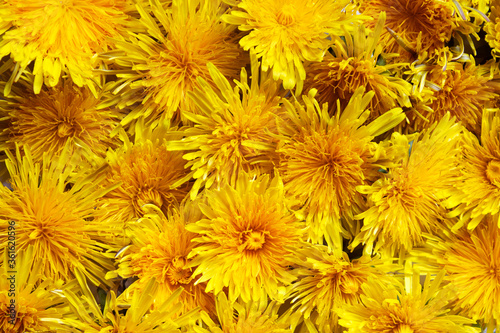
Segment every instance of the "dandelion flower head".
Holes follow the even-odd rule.
[[[479,135],[483,109],[494,102],[499,96],[496,84],[490,75],[492,64],[478,65],[473,60],[467,64],[456,62],[449,62],[444,70],[441,66],[428,66],[424,65],[416,67],[412,80],[422,88],[426,83],[430,88],[419,89],[419,98],[423,100],[424,107],[416,106],[417,112],[413,113],[409,112],[408,118],[411,127],[418,131],[425,129],[441,119],[448,111],[469,130]]]
[[[196,283],[207,282],[206,291],[218,295],[224,288],[228,288],[228,296],[231,302],[240,297],[245,302],[267,299],[283,301],[285,286],[295,279],[288,271],[288,261],[283,259],[297,243],[302,235],[302,226],[287,206],[282,182],[279,177],[272,178],[268,175],[254,176],[243,173],[233,185],[228,184],[219,190],[206,190],[207,204],[199,205],[206,218],[187,225],[186,229],[198,235],[193,241],[196,245],[190,255],[193,259],[191,265],[197,268],[193,274],[198,277]]]
[[[305,320],[312,319],[320,331],[340,332],[342,330],[338,323],[337,309],[358,303],[362,294],[362,285],[368,282],[369,277],[380,284],[380,288],[389,283],[391,278],[388,272],[397,270],[397,266],[393,265],[388,261],[365,255],[357,259],[350,260],[345,251],[340,256],[329,251],[327,246],[308,244],[294,251],[290,259],[293,264],[292,274],[297,275],[297,280],[290,289],[290,298],[292,299],[294,312],[302,313]]]
[[[128,0],[20,0],[5,0],[0,7],[0,16],[3,22],[10,29],[3,33],[0,43],[0,58],[9,54],[16,64],[11,79],[5,89],[6,95],[10,90],[11,83],[33,62],[33,87],[35,94],[39,93],[43,84],[52,87],[56,85],[62,75],[69,74],[77,86],[89,85],[93,92],[97,92],[95,85],[92,81],[96,78],[92,71],[98,64],[95,57],[97,53],[105,51],[113,46],[112,38],[119,39],[131,25],[129,14],[134,11],[132,2]]]
[[[192,111],[193,104],[187,97],[187,93],[198,87],[197,78],[201,77],[214,86],[207,65],[212,62],[227,79],[236,78],[238,73],[247,61],[237,43],[237,34],[235,27],[219,21],[226,7],[219,1],[192,1],[174,0],[170,8],[164,8],[159,1],[150,0],[150,11],[138,4],[141,17],[141,23],[148,33],[131,33],[128,41],[117,43],[117,49],[102,55],[103,59],[109,58],[126,70],[115,72],[123,83],[116,92],[119,93],[123,88],[122,103],[127,100],[127,104],[139,103],[122,122],[124,126],[140,117],[145,117],[147,125],[159,119],[183,118],[182,111]]]
[[[401,250],[409,250],[423,242],[422,232],[432,233],[442,228],[441,221],[446,218],[446,211],[443,201],[449,197],[450,185],[456,178],[460,155],[459,142],[461,138],[462,128],[448,113],[440,122],[435,124],[419,137],[412,137],[411,146],[407,138],[395,133],[393,137],[396,145],[404,145],[406,149],[400,166],[391,169],[372,185],[357,187],[360,192],[367,195],[370,207],[364,212],[355,217],[363,220],[363,226],[351,246],[355,248],[360,242],[366,245],[365,249],[369,254],[373,248],[376,252],[381,249],[390,250],[392,255]]]
[[[306,77],[306,73],[303,65],[303,61],[321,61],[330,43],[328,34],[342,33],[341,25],[345,25],[360,20],[362,16],[356,16],[356,6],[345,0],[339,1],[318,0],[314,1],[306,0],[274,0],[270,1],[260,0],[243,0],[237,4],[237,8],[222,18],[227,22],[238,26],[241,31],[250,32],[240,40],[240,45],[246,50],[254,49],[257,57],[262,59],[262,67],[264,71],[272,70],[273,78],[277,80],[281,79],[285,89],[292,89],[297,85],[299,92]]]
[[[213,64],[208,65],[209,71],[216,88],[212,88],[206,80],[199,79],[200,87],[190,94],[197,108],[195,113],[185,112],[184,115],[192,121],[194,126],[185,128],[183,132],[184,138],[168,143],[168,149],[174,151],[185,151],[183,158],[188,160],[186,167],[191,167],[191,174],[195,181],[190,195],[193,200],[201,188],[209,189],[214,185],[218,187],[226,180],[234,181],[241,171],[259,170],[263,172],[272,172],[276,160],[275,151],[277,140],[274,136],[277,132],[275,117],[281,113],[281,102],[283,94],[278,84],[265,73],[260,74],[259,63],[252,54],[251,83],[245,68],[241,69],[241,79],[236,81],[236,87],[232,88],[229,82]]]
[[[42,163],[35,163],[27,149],[23,156],[18,148],[15,156],[8,152],[7,168],[9,172],[12,191],[1,185],[0,196],[0,251],[2,255],[6,250],[9,221],[16,221],[16,245],[19,251],[33,245],[33,255],[41,260],[41,272],[49,279],[69,281],[74,278],[74,268],[81,268],[89,279],[96,285],[106,284],[104,277],[106,271],[113,268],[109,257],[104,253],[106,249],[113,249],[113,243],[103,244],[103,238],[107,235],[112,238],[112,231],[97,222],[100,212],[97,208],[99,198],[113,187],[99,189],[99,183],[102,178],[102,171],[88,175],[84,173],[75,173],[75,167],[78,156],[70,159],[67,146],[58,158],[52,159],[45,153]]]
[[[31,86],[32,78],[14,85],[10,94],[0,106],[0,112],[6,116],[7,124],[0,135],[0,150],[9,149],[14,150],[17,143],[20,147],[28,146],[35,161],[40,162],[45,151],[52,156],[59,154],[64,147],[68,144],[72,152],[79,152],[88,161],[95,165],[97,159],[104,157],[108,148],[116,146],[118,140],[110,138],[110,133],[118,125],[122,115],[111,106],[106,107],[113,95],[106,86],[96,98],[87,87],[78,87],[70,79],[63,79],[53,88],[44,87],[38,94],[34,94]]]
[[[348,239],[350,235],[340,223],[341,217],[352,221],[354,215],[361,211],[364,201],[362,195],[355,190],[357,186],[366,184],[368,180],[377,176],[379,170],[384,164],[385,152],[383,147],[372,141],[374,137],[386,132],[405,119],[399,107],[390,110],[370,123],[365,125],[370,113],[366,109],[375,93],[372,91],[364,94],[364,87],[359,87],[344,110],[337,109],[333,116],[329,115],[327,103],[321,107],[314,98],[315,90],[311,90],[308,96],[303,96],[304,104],[285,101],[288,119],[281,122],[278,127],[283,138],[280,142],[277,151],[280,155],[279,169],[288,195],[301,203],[309,228],[309,236],[313,243],[322,243],[325,238],[330,247],[342,248],[341,234]]]
[[[379,41],[385,22],[385,13],[381,13],[373,32],[368,32],[362,24],[350,33],[345,31],[343,38],[335,38],[331,49],[331,53],[327,53],[322,62],[310,62],[306,68],[307,74],[304,86],[305,93],[312,88],[319,90],[316,98],[320,104],[327,102],[330,107],[334,106],[339,98],[342,108],[345,107],[356,90],[362,86],[368,91],[374,91],[375,94],[369,105],[372,119],[397,106],[411,107],[409,97],[412,85],[397,75],[405,68],[405,63],[382,65],[380,61],[383,45]]]
[[[123,130],[120,135],[123,142],[121,147],[116,150],[108,150],[106,158],[108,168],[104,186],[120,183],[118,187],[107,193],[101,198],[101,202],[107,206],[107,215],[103,220],[112,224],[117,221],[116,227],[121,227],[131,220],[142,217],[146,212],[145,205],[151,204],[155,205],[166,215],[168,211],[180,204],[189,192],[190,186],[187,182],[190,178],[189,172],[185,168],[186,161],[182,157],[182,153],[167,151],[167,141],[180,139],[176,132],[177,128],[170,125],[168,121],[161,123],[154,127],[144,125],[144,121],[140,120],[136,124],[133,142]]]
[[[183,314],[198,307],[210,314],[215,314],[215,302],[213,294],[205,292],[206,283],[195,284],[194,268],[188,266],[193,259],[187,258],[195,245],[192,241],[197,235],[186,230],[185,225],[189,223],[196,223],[202,216],[194,203],[187,206],[182,206],[177,210],[170,211],[167,216],[160,214],[149,214],[135,222],[128,223],[127,232],[131,240],[131,245],[126,247],[120,254],[119,268],[114,272],[108,273],[107,278],[119,276],[123,278],[135,277],[139,279],[130,285],[120,297],[120,299],[129,299],[136,293],[141,293],[150,280],[154,279],[158,284],[158,291],[155,304],[162,304],[180,287],[184,288],[178,299],[182,304],[179,314]]]

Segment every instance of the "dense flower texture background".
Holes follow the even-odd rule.
[[[500,330],[500,54],[500,0],[2,0],[0,10],[0,331],[9,333],[40,332],[127,333],[156,332],[261,332],[492,333]]]

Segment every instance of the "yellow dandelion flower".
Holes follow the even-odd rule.
[[[364,284],[360,303],[339,310],[340,324],[348,329],[348,333],[388,333],[392,332],[397,333],[426,332],[441,333],[478,333],[480,329],[468,326],[476,322],[465,317],[449,314],[449,306],[453,299],[452,294],[448,288],[443,288],[442,283],[444,272],[442,272],[432,280],[428,275],[423,286],[420,283],[419,273],[415,272],[412,276],[406,277],[405,286],[400,284],[390,285],[385,288],[381,288],[376,284]]]
[[[393,265],[388,261],[384,261],[376,257],[364,256],[351,261],[345,252],[340,256],[329,252],[326,246],[309,244],[297,249],[290,258],[294,268],[291,273],[297,276],[297,281],[292,285],[289,298],[293,299],[295,311],[301,312],[306,320],[312,317],[316,317],[314,322],[320,332],[341,332],[342,328],[338,324],[338,317],[336,311],[339,308],[358,303],[362,294],[362,284],[366,283],[369,277],[373,278],[381,287],[388,283],[389,277],[388,272],[397,270],[397,266]],[[313,315],[316,311],[317,316]]]
[[[188,160],[186,167],[191,167],[191,174],[195,181],[190,195],[193,200],[202,186],[207,190],[213,185],[218,186],[225,180],[234,180],[242,170],[246,172],[259,168],[262,172],[272,172],[276,157],[274,153],[277,141],[272,135],[277,133],[275,119],[277,114],[281,114],[280,106],[282,94],[278,84],[263,73],[259,80],[259,63],[252,53],[251,83],[248,82],[248,75],[245,69],[241,69],[241,80],[236,82],[236,87],[232,88],[229,82],[213,64],[208,65],[209,71],[217,89],[213,89],[205,79],[199,79],[199,87],[190,95],[197,107],[196,113],[184,112],[185,117],[194,122],[194,126],[186,128],[183,132],[184,138],[178,141],[169,142],[167,146],[169,150],[194,151],[185,153],[183,157]]]
[[[320,0],[314,1],[292,0],[274,0],[270,1],[260,0],[243,0],[237,4],[238,9],[223,16],[223,20],[234,25],[238,25],[240,30],[251,32],[240,40],[240,45],[246,50],[255,50],[257,57],[262,59],[262,67],[264,71],[271,69],[275,80],[281,79],[285,89],[293,89],[297,84],[299,92],[306,77],[306,73],[303,65],[303,61],[321,61],[331,42],[327,37],[329,33],[335,35],[343,33],[341,27],[362,19],[362,15],[355,15],[357,7],[347,0],[336,1]]]
[[[108,256],[104,251],[113,248],[112,244],[101,241],[110,231],[96,221],[100,213],[97,207],[97,199],[113,187],[98,189],[99,183],[103,179],[101,171],[88,175],[81,173],[75,174],[75,166],[78,156],[70,159],[67,146],[58,158],[50,159],[49,155],[45,154],[42,163],[34,163],[29,150],[25,150],[24,155],[17,149],[15,158],[11,153],[7,152],[9,159],[6,161],[10,176],[11,191],[0,184],[0,247],[0,255],[7,251],[7,231],[12,220],[16,225],[16,242],[18,251],[33,245],[33,254],[42,261],[42,272],[45,277],[67,281],[74,277],[74,268],[81,268],[92,283],[98,285],[105,282],[104,276],[107,271],[114,268]]]
[[[500,263],[500,230],[496,224],[496,219],[487,216],[478,227],[470,232],[462,228],[456,233],[447,233],[441,238],[429,236],[426,248],[433,253],[426,256],[425,264],[434,264],[435,269],[444,269],[446,273],[445,280],[449,281],[457,296],[456,308],[461,309],[461,313],[475,320],[479,320],[489,333],[500,330],[500,304],[494,300],[500,299],[500,280],[498,279]]]
[[[386,24],[387,29],[381,34],[381,43],[384,47],[384,51],[388,53],[398,53],[401,59],[412,62],[418,58],[422,60],[428,57],[434,57],[445,51],[447,43],[454,37],[462,40],[458,32],[466,35],[472,45],[470,33],[479,39],[476,33],[480,28],[469,21],[469,15],[474,15],[462,9],[456,1],[448,0],[360,0],[360,11],[365,15],[377,18],[381,12],[386,12],[387,17]],[[366,21],[365,26],[371,29],[375,26],[375,21]],[[478,13],[475,17],[480,16]]]
[[[246,60],[237,43],[237,35],[234,27],[220,21],[220,17],[225,10],[225,6],[219,1],[193,1],[173,0],[171,8],[165,9],[157,0],[150,0],[150,14],[139,3],[137,6],[141,15],[141,23],[149,34],[131,34],[128,41],[117,43],[117,50],[101,55],[104,59],[109,58],[116,62],[122,69],[110,72],[122,79],[123,83],[115,92],[127,86],[131,89],[124,91],[121,103],[126,104],[142,102],[121,122],[125,125],[140,117],[146,117],[149,123],[159,117],[171,119],[177,111],[192,111],[192,102],[186,98],[188,92],[198,87],[197,77],[202,77],[213,85],[206,65],[213,62],[223,75],[231,79],[236,77],[241,67],[245,66]]]
[[[9,28],[2,36],[0,43],[0,58],[10,54],[15,64],[11,78],[5,88],[5,96],[9,93],[12,82],[17,80],[24,70],[32,63],[34,79],[32,83],[35,94],[39,93],[44,83],[51,87],[57,85],[62,74],[67,73],[78,86],[87,85],[95,92],[94,82],[95,76],[92,71],[97,65],[95,54],[108,50],[113,44],[112,38],[119,38],[130,25],[129,13],[134,9],[132,1],[126,0],[66,0],[62,1],[54,0],[5,0],[0,6],[0,15],[4,24],[8,24]]]
[[[412,84],[393,74],[402,70],[405,64],[401,63],[390,65],[379,65],[379,58],[383,50],[383,44],[378,42],[385,23],[385,13],[382,13],[373,32],[368,34],[362,24],[350,34],[346,33],[343,39],[336,39],[331,47],[332,53],[327,53],[322,62],[312,62],[306,68],[307,74],[304,86],[306,92],[313,88],[318,90],[317,99],[321,105],[326,102],[331,106],[335,105],[339,98],[342,108],[346,106],[350,98],[358,87],[364,86],[367,91],[374,91],[375,95],[371,101],[369,107],[372,119],[397,106],[411,107],[409,97]]]
[[[203,323],[208,327],[204,328],[195,326],[194,331],[198,333],[277,333],[294,332],[290,327],[289,319],[291,317],[287,314],[283,315],[278,314],[279,304],[274,301],[268,303],[266,300],[259,302],[254,302],[250,301],[245,303],[240,301],[232,303],[228,300],[224,292],[221,292],[217,298],[217,307],[218,323],[216,323],[209,317],[202,312],[201,316]]]
[[[61,281],[57,282],[45,278],[41,281],[41,261],[35,256],[33,247],[29,246],[25,249],[19,251],[14,258],[15,252],[5,251],[3,265],[0,269],[0,330],[5,333],[34,332],[71,332],[64,326],[49,320],[59,320],[69,312],[63,300],[53,291],[61,288]],[[15,229],[11,228],[12,234],[15,239]],[[10,244],[15,247],[14,243]]]
[[[199,234],[192,240],[197,244],[188,257],[193,259],[190,266],[197,267],[192,276],[201,275],[195,283],[207,282],[206,291],[217,294],[227,287],[229,299],[233,301],[240,297],[245,302],[252,300],[257,301],[269,298],[283,301],[286,286],[294,280],[287,267],[288,261],[282,258],[291,252],[291,247],[295,245],[303,233],[300,225],[294,215],[286,206],[282,181],[277,177],[271,178],[267,175],[253,177],[243,173],[234,186],[225,185],[220,191],[208,190],[206,195],[207,205],[199,205],[206,218],[186,226],[187,230]]]
[[[445,70],[440,66],[421,66],[417,68],[413,81],[421,87],[425,84],[429,85],[429,89],[420,89],[420,98],[424,101],[416,106],[415,112],[408,112],[408,118],[411,126],[417,130],[421,130],[440,120],[448,111],[469,130],[479,134],[483,109],[499,97],[495,83],[490,75],[492,64],[478,65],[473,60],[466,65],[459,63],[448,63]]]
[[[459,163],[460,153],[459,142],[463,127],[455,122],[448,113],[440,122],[435,124],[418,137],[412,136],[411,146],[408,138],[395,133],[393,137],[396,145],[403,145],[407,153],[403,156],[400,167],[391,168],[387,174],[370,186],[359,186],[358,191],[368,196],[369,209],[355,217],[363,220],[363,227],[350,246],[354,247],[361,243],[366,244],[365,250],[370,254],[373,248],[377,252],[382,250],[392,252],[409,249],[423,242],[422,232],[432,233],[441,228],[441,220],[445,218],[447,212],[443,203],[450,195],[450,186],[456,178]]]
[[[486,216],[490,215],[499,220],[498,224],[500,228],[500,117],[500,113],[494,112],[484,111],[482,121],[482,129],[480,139],[470,132],[465,132],[463,139],[463,149],[462,158],[460,162],[460,174],[454,184],[455,189],[452,193],[450,197],[446,202],[446,206],[454,209],[448,216],[453,217],[459,216],[460,220],[453,228],[458,229],[466,223],[468,229],[474,229],[482,220]]]
[[[169,213],[167,217],[154,214],[149,214],[135,223],[128,223],[127,233],[131,240],[131,245],[122,251],[118,270],[107,274],[107,278],[112,278],[119,274],[122,278],[135,277],[139,278],[127,288],[120,298],[127,298],[136,293],[142,293],[143,289],[151,279],[155,279],[160,287],[156,299],[157,304],[161,304],[180,287],[184,288],[178,300],[182,303],[181,314],[189,311],[198,307],[211,314],[215,314],[215,301],[213,295],[205,292],[206,283],[194,284],[193,275],[193,269],[188,267],[191,260],[187,258],[194,246],[192,240],[197,235],[185,229],[185,224],[198,221],[202,216],[196,209],[182,206],[180,211]]]
[[[361,212],[364,202],[363,196],[354,189],[358,186],[368,184],[369,180],[374,181],[378,175],[378,171],[386,163],[384,147],[372,141],[374,137],[386,132],[402,121],[405,117],[400,108],[392,109],[368,124],[364,125],[370,114],[366,109],[375,93],[371,91],[364,95],[364,87],[360,87],[355,92],[344,110],[337,109],[333,116],[329,116],[327,103],[321,107],[314,98],[315,91],[311,90],[308,96],[303,96],[304,106],[297,102],[293,104],[285,100],[288,119],[278,126],[282,139],[277,150],[280,155],[279,169],[288,195],[300,201],[309,227],[309,237],[313,242],[322,244],[324,238],[330,246],[337,249],[342,249],[341,233],[346,237],[351,236],[339,222],[342,217],[352,222],[354,215]]]
[[[0,135],[0,150],[14,150],[16,145],[29,147],[35,162],[40,162],[44,153],[51,155],[59,154],[67,144],[72,152],[81,152],[90,162],[96,157],[104,157],[108,148],[115,146],[117,142],[109,137],[110,133],[119,123],[121,116],[118,112],[107,106],[111,96],[109,90],[103,89],[96,98],[88,88],[75,86],[70,80],[63,80],[53,88],[43,88],[38,94],[34,94],[31,87],[31,79],[13,86],[11,95],[7,96],[0,106],[0,111],[7,123]]]
[[[126,222],[143,216],[147,211],[142,207],[148,204],[155,204],[165,215],[172,208],[181,203],[189,192],[190,186],[186,181],[190,179],[189,170],[184,169],[186,162],[182,157],[182,153],[167,151],[166,146],[169,140],[179,139],[179,135],[175,133],[176,128],[170,126],[168,122],[159,124],[155,127],[146,127],[141,119],[136,124],[135,129],[134,142],[131,142],[126,134],[122,132],[121,137],[123,141],[123,146],[114,151],[108,149],[107,158],[108,168],[106,178],[103,183],[104,187],[117,183],[121,183],[121,185],[103,196],[100,201],[107,206],[106,210],[107,214],[103,219],[107,223],[116,223],[118,228],[122,228]]]
[[[114,289],[109,292],[103,309],[97,304],[81,271],[76,270],[76,276],[81,289],[81,296],[68,289],[64,290],[64,294],[77,318],[64,318],[61,323],[79,332],[94,333],[114,332],[125,333],[149,333],[153,332],[172,333],[179,332],[180,328],[190,327],[199,316],[197,309],[176,317],[175,312],[182,306],[179,302],[179,298],[182,288],[176,291],[161,304],[157,304],[157,310],[150,310],[155,302],[158,291],[158,286],[154,279],[150,280],[144,288],[141,293],[136,293],[126,306],[122,306],[118,301]],[[124,309],[128,310],[123,314]]]

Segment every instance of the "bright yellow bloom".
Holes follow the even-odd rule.
[[[176,311],[182,306],[179,302],[179,296],[183,290],[178,289],[165,301],[156,305],[157,309],[150,311],[156,300],[156,296],[158,292],[158,286],[153,278],[144,287],[141,293],[136,293],[127,305],[125,314],[121,311],[125,308],[120,305],[113,290],[109,291],[103,310],[97,303],[89,288],[83,274],[77,270],[76,274],[81,290],[82,297],[68,289],[64,290],[64,294],[78,318],[64,318],[61,323],[79,332],[92,333],[152,333],[156,332],[167,333],[178,333],[180,328],[191,326],[198,317],[198,310],[191,311],[181,316],[175,316]]]
[[[146,126],[141,119],[135,126],[134,142],[131,142],[126,134],[122,132],[121,137],[124,145],[115,151],[109,150],[107,154],[108,169],[103,187],[121,182],[120,186],[107,193],[101,198],[101,202],[107,206],[106,210],[107,214],[104,218],[107,223],[115,224],[116,228],[122,228],[126,222],[141,217],[146,211],[143,207],[148,204],[156,205],[166,216],[168,211],[182,202],[189,191],[190,185],[186,181],[190,179],[189,170],[184,169],[186,162],[182,157],[182,153],[167,151],[166,146],[168,141],[179,139],[179,134],[174,134],[177,128],[169,126],[168,122],[159,124],[155,127]]]
[[[498,97],[498,83],[494,82],[491,75],[492,67],[496,64],[476,65],[473,61],[465,65],[455,62],[447,64],[445,70],[440,66],[417,66],[413,81],[420,86],[418,95],[421,102],[415,104],[414,112],[408,112],[408,118],[413,129],[420,131],[440,120],[448,111],[469,130],[479,135],[481,126],[481,116],[484,108],[490,106]],[[431,88],[424,88],[424,84],[428,85]]]
[[[489,333],[500,330],[500,303],[495,301],[500,298],[500,282],[499,278],[500,256],[500,231],[495,220],[487,216],[478,227],[471,232],[469,232],[463,228],[454,233],[447,233],[442,238],[430,237],[427,243],[427,249],[433,253],[426,256],[425,265],[433,264],[439,269],[444,269],[446,273],[445,280],[449,281],[452,288],[457,295],[456,308],[461,309],[461,313],[474,320],[478,320],[483,324],[483,328],[487,328]]]
[[[463,127],[455,122],[448,113],[440,122],[436,123],[418,137],[413,136],[411,141],[397,133],[392,136],[396,145],[403,145],[405,153],[400,166],[392,168],[371,186],[358,186],[358,191],[368,196],[368,203],[372,207],[355,217],[363,220],[363,227],[350,246],[354,247],[361,243],[366,244],[365,251],[371,254],[373,247],[375,252],[386,251],[392,254],[396,251],[407,250],[422,243],[422,232],[432,233],[442,228],[441,220],[445,217],[447,212],[442,202],[450,196],[451,186],[458,172],[460,153],[459,142]]]
[[[158,1],[150,0],[150,7],[148,11],[138,4],[137,6],[141,15],[141,24],[149,33],[130,33],[129,41],[117,43],[118,49],[102,55],[102,57],[111,59],[123,69],[108,72],[118,76],[123,82],[116,92],[128,86],[122,93],[121,102],[123,106],[137,102],[141,103],[122,121],[125,125],[140,117],[145,117],[148,124],[158,118],[170,119],[174,116],[178,117],[185,111],[192,111],[193,105],[187,97],[187,93],[198,87],[197,77],[202,77],[214,86],[207,67],[207,63],[214,63],[225,77],[231,79],[236,78],[239,71],[247,62],[242,50],[238,47],[235,27],[220,21],[220,17],[225,10],[225,6],[219,1],[195,1],[174,0],[171,7],[166,9]]]
[[[191,175],[196,180],[191,191],[191,198],[194,199],[201,188],[209,189],[214,185],[218,187],[225,180],[235,180],[240,172],[258,169],[262,172],[272,172],[276,160],[275,151],[277,140],[273,135],[277,133],[275,117],[282,113],[280,109],[282,93],[278,84],[271,79],[264,73],[260,76],[259,63],[252,54],[251,82],[249,84],[247,71],[242,67],[240,81],[236,81],[236,87],[232,88],[229,82],[213,64],[208,65],[211,77],[216,86],[216,90],[212,88],[208,82],[203,79],[199,79],[199,86],[190,96],[197,107],[194,112],[184,112],[184,116],[193,122],[194,126],[185,128],[183,133],[184,139],[167,143],[168,150],[194,151],[185,153],[183,157],[189,161],[185,167],[191,167]]]
[[[199,306],[203,310],[211,314],[215,314],[215,303],[214,296],[205,292],[206,283],[194,284],[193,268],[187,267],[192,260],[187,258],[195,244],[191,240],[197,235],[184,229],[187,223],[193,223],[201,219],[201,215],[197,209],[182,206],[180,211],[174,211],[166,216],[154,214],[149,214],[135,222],[128,223],[127,234],[131,240],[131,245],[126,247],[120,254],[119,268],[114,272],[108,273],[107,278],[112,278],[118,275],[123,278],[138,277],[138,279],[127,288],[120,298],[127,298],[136,293],[140,294],[151,279],[155,279],[160,287],[156,296],[156,304],[161,304],[174,293],[181,286],[183,289],[178,300],[183,304],[180,310],[181,315]]]
[[[246,50],[254,49],[258,58],[262,58],[262,67],[264,71],[271,69],[275,80],[281,79],[285,89],[292,89],[297,85],[299,92],[306,77],[306,73],[303,65],[303,61],[321,61],[331,42],[328,38],[328,34],[337,35],[342,33],[341,25],[349,25],[353,22],[361,20],[361,16],[355,15],[357,7],[347,0],[334,1],[326,0],[243,0],[237,4],[238,10],[234,10],[229,14],[223,16],[223,20],[229,23],[238,25],[240,30],[251,32],[240,40],[240,45]]]
[[[306,217],[309,228],[309,237],[313,242],[322,244],[325,238],[330,247],[342,249],[341,233],[347,238],[351,235],[341,224],[341,218],[347,219],[348,223],[353,220],[353,216],[362,212],[365,199],[354,189],[360,185],[366,185],[377,178],[379,168],[388,166],[383,145],[372,141],[374,137],[384,133],[400,123],[405,117],[400,108],[390,110],[367,125],[364,125],[370,114],[366,109],[374,94],[373,90],[364,95],[364,87],[359,87],[344,110],[337,109],[333,116],[329,116],[327,104],[320,106],[314,98],[314,89],[307,96],[303,96],[305,106],[297,102],[285,101],[287,116],[278,126],[282,139],[277,150],[280,155],[279,171],[282,175],[287,195],[298,200]]]
[[[278,176],[271,179],[269,175],[253,176],[242,173],[233,186],[226,185],[219,190],[206,190],[207,204],[201,205],[201,209],[206,218],[186,226],[187,230],[199,234],[193,241],[197,244],[188,257],[193,257],[190,267],[196,267],[193,277],[201,274],[196,283],[207,282],[206,291],[218,294],[227,286],[229,299],[233,301],[240,297],[245,302],[271,299],[283,301],[286,286],[294,280],[287,267],[288,263],[284,256],[291,253],[292,247],[296,245],[302,234],[301,225],[292,212],[288,209],[281,180]]]
[[[101,171],[88,175],[81,173],[75,175],[75,165],[79,157],[75,156],[71,159],[66,146],[59,157],[53,158],[46,154],[42,163],[34,163],[29,150],[25,150],[23,158],[18,148],[16,156],[7,151],[8,158],[6,162],[10,177],[11,191],[0,184],[0,254],[4,254],[7,248],[7,232],[10,220],[16,222],[16,243],[19,250],[34,246],[33,255],[41,260],[41,272],[46,278],[69,280],[74,278],[74,268],[80,268],[95,285],[105,283],[105,272],[114,268],[108,255],[103,252],[114,247],[111,243],[106,244],[101,241],[107,236],[112,237],[110,230],[96,221],[100,214],[100,210],[96,208],[98,199],[113,187],[99,189],[99,182],[103,179]]]
[[[406,277],[405,288],[400,284],[386,286],[386,288],[381,288],[376,284],[363,284],[363,293],[361,303],[339,310],[340,324],[348,329],[348,333],[470,333],[479,332],[479,329],[470,326],[474,321],[462,316],[448,314],[449,307],[453,299],[449,288],[445,288],[442,283],[444,272],[442,272],[431,281],[431,277],[427,276],[424,285],[420,285],[420,275],[414,272],[413,276]]]
[[[63,79],[53,88],[44,87],[37,95],[32,92],[32,80],[22,81],[12,87],[12,92],[0,105],[0,114],[5,116],[7,124],[0,135],[0,150],[10,149],[14,150],[16,145],[29,147],[35,162],[41,162],[43,153],[47,153],[51,156],[59,154],[65,145],[69,146],[71,152],[80,152],[87,160],[91,161],[98,157],[104,157],[108,148],[116,146],[118,140],[109,138],[111,131],[118,125],[122,115],[108,105],[112,96],[110,91],[106,88],[98,93],[96,98],[87,87],[78,87],[71,80]]]
[[[387,16],[386,25],[388,29],[383,31],[381,38],[381,42],[386,53],[400,53],[400,59],[411,62],[417,59],[423,60],[428,57],[433,58],[443,52],[447,52],[446,45],[453,37],[463,40],[458,33],[459,32],[467,36],[471,34],[477,37],[478,26],[471,23],[468,12],[457,6],[457,2],[450,0],[357,0],[361,3],[360,10],[364,15],[370,16],[376,19],[384,10]],[[366,21],[365,26],[372,29],[375,25],[375,21]]]
[[[500,112],[494,112],[484,111],[482,121],[482,129],[480,138],[469,132],[464,132],[463,145],[463,157],[460,162],[460,174],[458,178],[454,183],[455,189],[446,204],[449,208],[453,208],[453,211],[448,215],[451,217],[459,216],[460,222],[455,225],[453,229],[458,229],[466,223],[468,229],[473,229],[482,221],[485,216],[494,216],[500,228],[500,118]]]
[[[34,248],[30,246],[25,249],[18,251],[16,257],[8,257],[7,250],[4,254],[3,266],[0,267],[0,330],[5,333],[34,332],[51,332],[56,329],[59,332],[71,332],[68,328],[56,322],[51,322],[50,320],[59,320],[68,313],[65,302],[53,291],[60,288],[62,284],[61,281],[57,282],[45,278],[41,279],[42,267],[41,262],[34,254]],[[11,306],[18,313],[13,313]],[[14,324],[8,322],[14,319]],[[11,315],[15,316],[13,319]]]
[[[12,82],[17,81],[24,70],[33,62],[33,72],[34,77],[33,86],[35,94],[39,93],[43,84],[53,87],[58,83],[61,75],[68,73],[77,86],[88,85],[95,94],[95,76],[92,71],[97,65],[95,54],[108,50],[113,44],[112,38],[119,38],[131,24],[128,14],[133,10],[133,3],[127,0],[7,0],[0,5],[0,26],[6,26],[10,28],[4,33],[0,42],[0,58],[10,54],[11,59],[16,63],[10,80],[5,89],[5,94],[8,95]]]
[[[365,255],[352,261],[344,251],[341,256],[329,252],[326,246],[309,244],[295,250],[290,258],[294,268],[291,273],[297,276],[297,280],[291,287],[289,298],[294,300],[294,311],[303,314],[305,321],[313,316],[313,321],[320,332],[340,332],[344,330],[338,325],[337,310],[349,305],[357,304],[362,294],[361,286],[368,281],[369,276],[382,288],[390,279],[388,272],[393,272],[398,268],[389,261],[383,261],[378,258]]]
[[[238,301],[233,303],[229,302],[224,292],[221,292],[217,298],[217,313],[219,323],[216,323],[203,312],[201,316],[207,328],[195,327],[194,331],[198,333],[279,333],[294,332],[290,327],[289,320],[290,316],[286,314],[278,316],[279,304],[273,301],[268,303],[267,300],[256,302],[244,302]]]
[[[330,106],[334,106],[339,98],[342,109],[346,106],[354,92],[361,86],[365,87],[367,91],[374,91],[375,94],[369,105],[372,119],[395,107],[400,106],[411,107],[409,97],[411,90],[411,84],[396,75],[404,68],[405,64],[401,63],[390,65],[379,65],[379,59],[383,50],[383,45],[379,41],[385,22],[385,13],[382,13],[373,32],[368,33],[362,24],[350,34],[346,33],[343,37],[345,39],[336,38],[331,48],[331,54],[327,53],[322,62],[312,62],[306,67],[307,75],[304,85],[306,93],[309,89],[314,88],[318,90],[316,98],[320,104],[327,102]]]

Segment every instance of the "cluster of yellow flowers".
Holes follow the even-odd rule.
[[[0,3],[0,329],[1,333],[43,332],[128,333],[165,332],[227,333],[278,332],[468,333],[500,331],[500,49],[500,0],[5,0]]]

